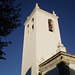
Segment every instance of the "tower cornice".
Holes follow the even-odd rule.
[[[62,51],[59,52],[50,58],[48,59],[44,62],[39,65],[39,69],[41,73],[42,72],[53,67],[54,66],[55,66],[60,63],[63,62],[67,64],[71,64],[69,63],[74,64],[75,64],[75,55],[70,54]]]
[[[36,5],[31,14],[30,15],[29,17],[28,15],[26,22],[24,24],[25,26],[35,12],[37,11],[41,11],[39,12],[42,13],[46,15],[50,15],[54,17],[58,18],[60,17],[56,16],[55,12],[53,10],[53,14],[50,13],[46,11],[41,9],[41,7],[40,9],[37,3],[36,4]]]

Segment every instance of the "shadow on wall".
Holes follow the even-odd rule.
[[[26,74],[27,75],[31,75],[31,67],[30,67]]]
[[[44,75],[59,75],[59,72],[57,67],[56,67],[50,71],[49,71]]]
[[[70,69],[70,75],[75,75],[75,70],[74,70],[70,68],[69,71]]]
[[[60,75],[59,72],[59,71],[57,67],[55,67],[55,68],[49,71],[45,74],[43,75]],[[70,68],[69,69],[70,75],[75,75],[75,70],[74,70]],[[65,75],[67,75],[66,73]]]
[[[45,74],[43,75],[60,75],[59,72],[58,67],[55,67],[55,68],[49,71]],[[70,68],[69,67],[70,75],[75,75],[75,70],[74,70]],[[30,67],[26,74],[27,75],[31,75],[31,67]],[[39,75],[41,75],[40,73]],[[65,75],[67,75],[66,73]]]

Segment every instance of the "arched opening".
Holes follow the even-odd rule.
[[[32,18],[32,22],[34,22],[34,18]]]
[[[34,30],[34,18],[32,18],[32,30]]]
[[[29,23],[27,26],[27,34],[29,34]]]
[[[32,26],[32,30],[34,30],[34,23]]]
[[[50,19],[48,19],[48,25],[49,31],[53,32],[53,21]]]

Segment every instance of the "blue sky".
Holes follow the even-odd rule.
[[[12,44],[7,47],[3,49],[6,54],[6,56],[3,56],[7,58],[7,60],[0,60],[0,75],[21,75],[21,69],[22,55],[23,43],[24,29],[24,25],[23,25],[27,17],[27,15],[28,17],[34,8],[36,3],[37,2],[40,8],[51,13],[53,12],[53,9],[56,13],[58,17],[59,15],[59,23],[60,31],[62,42],[67,49],[67,52],[73,54],[75,54],[75,0],[16,0],[16,4],[17,3],[21,2],[22,4],[21,8],[22,7],[21,15],[22,15],[20,19],[21,19],[21,24],[23,24],[19,27],[6,38],[4,38],[4,40],[11,41],[12,41]]]

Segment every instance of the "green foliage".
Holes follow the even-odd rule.
[[[9,43],[10,44],[12,43],[10,42],[2,42],[1,40],[3,37],[7,37],[8,35],[18,27],[22,24],[19,23],[19,20],[20,22],[19,17],[21,17],[20,13],[21,9],[20,7],[21,3],[17,5],[13,4],[15,3],[15,0],[0,0],[0,55],[0,59],[3,59],[2,55],[4,54],[6,54],[2,51],[3,47],[7,47]],[[5,59],[5,58],[4,57],[4,59]]]

